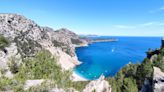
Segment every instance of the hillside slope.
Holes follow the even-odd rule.
[[[76,82],[72,81],[72,70],[76,65],[80,64],[76,56],[75,51],[75,47],[86,45],[87,41],[79,38],[79,36],[72,32],[67,29],[63,28],[58,30],[54,30],[51,28],[46,27],[42,27],[38,25],[33,21],[28,19],[23,16],[15,14],[0,14],[0,91],[29,92],[42,92],[46,91],[53,92],[81,92],[85,87],[88,83],[88,81],[78,81]],[[84,92],[92,92],[86,90]],[[110,86],[107,83],[106,86]]]
[[[53,30],[53,29],[46,27],[41,27],[34,22],[30,20],[25,18],[24,16],[13,14],[0,14],[0,34],[1,34],[7,38],[13,46],[17,47],[18,52],[14,49],[16,53],[14,54],[20,54],[19,57],[21,56],[21,58],[32,57],[40,50],[42,49],[46,49],[50,51],[51,53],[60,57],[59,60],[60,65],[61,63],[62,68],[67,69],[73,68],[75,65],[79,63],[76,57],[74,49],[75,49],[74,43],[75,45],[78,44],[83,43],[83,41],[79,39],[79,37],[74,33],[66,29],[60,29],[56,31]],[[4,58],[7,57],[6,55]]]

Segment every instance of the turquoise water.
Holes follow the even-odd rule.
[[[97,79],[102,74],[106,76],[114,76],[120,69],[131,61],[133,63],[142,62],[142,60],[146,57],[146,53],[144,52],[148,51],[149,48],[155,49],[160,47],[161,43],[161,38],[159,37],[112,37],[120,40],[116,42],[103,42],[90,44],[88,47],[82,47],[76,48],[76,53],[78,57],[79,60],[83,63],[75,68],[74,71],[81,76],[90,80]],[[103,38],[111,38],[109,37],[100,37]]]

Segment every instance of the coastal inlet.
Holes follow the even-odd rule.
[[[99,78],[102,74],[106,76],[106,77],[110,76],[114,76],[122,67],[131,62],[134,63],[140,62],[146,57],[146,53],[145,52],[150,48],[155,49],[160,47],[160,43],[161,39],[160,37],[112,37],[114,39],[109,39],[110,37],[93,37],[93,39],[100,39],[98,40],[93,40],[93,41],[89,46],[85,47],[80,47],[76,48],[76,53],[78,57],[79,61],[83,62],[81,63],[83,64],[78,65],[74,70],[76,74],[87,79],[92,80]],[[101,40],[104,39],[105,38],[105,40]]]

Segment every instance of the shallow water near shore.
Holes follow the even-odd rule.
[[[93,80],[99,78],[102,74],[106,76],[106,77],[110,76],[114,76],[120,69],[131,61],[133,63],[142,62],[142,61],[146,56],[146,50],[147,52],[149,48],[154,49],[159,48],[161,44],[161,37],[111,37],[120,40],[116,42],[102,42],[90,44],[89,46],[85,47],[80,47],[76,48],[76,53],[78,58],[82,63],[81,65],[77,66],[74,70],[78,75],[90,80]],[[101,38],[112,38],[110,37],[98,37]]]

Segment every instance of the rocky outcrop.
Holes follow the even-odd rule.
[[[1,34],[6,37],[11,41],[9,42],[15,43],[15,49],[14,49],[20,59],[23,59],[27,57],[33,57],[36,53],[42,49],[44,49],[48,50],[55,56],[59,57],[59,64],[60,64],[62,68],[67,70],[75,66],[80,63],[79,62],[77,59],[75,52],[75,45],[77,45],[81,44],[85,42],[85,40],[79,39],[78,35],[72,32],[67,29],[61,29],[54,31],[53,29],[46,27],[41,27],[38,25],[33,21],[28,19],[23,16],[15,14],[0,14],[0,34]],[[5,54],[1,52],[2,53],[0,57],[2,62],[6,62],[6,59],[9,57],[7,56],[16,56],[11,54],[12,49],[7,49],[8,53],[9,52],[6,57]]]
[[[48,91],[49,92],[66,92],[62,89],[56,88],[54,88]]]
[[[18,51],[17,48],[16,43],[11,43],[11,45],[10,46],[5,48],[5,50],[8,52],[5,52],[0,50],[0,66],[1,72],[2,70],[4,74],[2,74],[9,78],[12,78],[13,76],[13,75],[9,69],[9,65],[7,64],[9,63],[13,60],[19,65],[21,62],[22,61],[21,56]]]
[[[84,92],[112,92],[111,86],[109,85],[107,81],[104,80],[104,76],[102,76],[98,79],[90,82],[83,91]]]
[[[153,88],[154,92],[164,92],[164,74],[158,67],[154,67],[153,81],[153,86],[154,90]]]
[[[156,54],[154,55],[152,55],[150,59],[151,62],[156,61],[157,61],[158,55]]]
[[[41,83],[42,83],[46,80],[41,79],[39,80],[27,80],[25,83],[24,90],[27,90],[31,87],[35,87],[41,85]]]
[[[67,29],[64,29],[64,28],[54,31],[53,29],[46,27],[43,29],[46,30],[47,34],[49,35],[51,40],[52,40],[53,45],[56,47],[61,47],[63,51],[67,53],[68,54],[73,57],[74,55],[75,57],[75,45],[79,45],[85,43],[86,41],[79,38],[79,36],[72,32]]]

